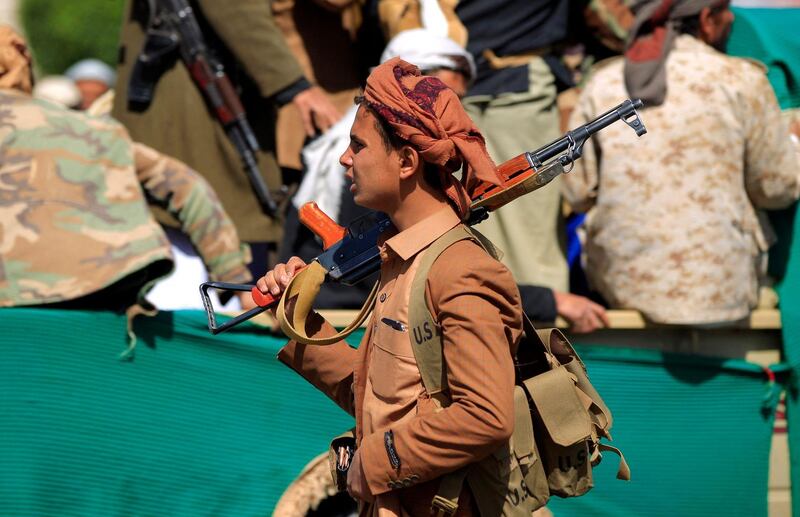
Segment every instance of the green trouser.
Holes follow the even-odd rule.
[[[494,212],[489,219],[476,228],[505,253],[502,261],[510,269],[518,284],[545,286],[555,290],[568,291],[568,270],[565,254],[565,239],[560,190],[561,179],[556,177],[550,184],[535,192],[522,197]],[[474,96],[463,99],[465,108],[485,137],[490,155],[499,164],[524,152],[535,150],[560,136],[554,77],[546,63],[537,56],[529,64],[529,92],[509,93],[496,96]]]

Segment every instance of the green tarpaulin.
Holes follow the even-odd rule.
[[[800,8],[734,8],[735,20],[727,51],[733,55],[754,58],[764,63],[768,68],[768,77],[776,93],[779,103],[783,109],[800,107],[800,38],[797,33],[800,22]]]
[[[268,516],[285,486],[297,475],[306,462],[325,449],[330,437],[351,426],[351,419],[274,358],[283,341],[251,326],[211,338],[202,312],[167,313],[137,321],[138,345],[133,363],[117,359],[125,344],[125,320],[112,314],[28,309],[3,309],[0,320],[0,515],[19,516],[212,516]],[[760,367],[740,361],[716,361],[645,351],[581,346],[592,379],[616,414],[615,442],[625,453],[634,473],[630,483],[615,480],[616,458],[610,454],[596,470],[597,487],[585,497],[551,503],[557,516],[585,515],[648,516],[766,515],[768,454],[773,417],[761,412],[768,385]]]

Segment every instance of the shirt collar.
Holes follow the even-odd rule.
[[[459,218],[452,208],[447,207],[433,214],[403,231],[387,239],[384,244],[405,261],[414,256],[461,222]]]
[[[698,38],[687,34],[681,34],[675,39],[674,48],[684,51],[713,53],[718,53],[718,51]]]

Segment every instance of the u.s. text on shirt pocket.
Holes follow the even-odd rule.
[[[369,374],[371,384],[376,395],[385,401],[390,403],[406,401],[416,397],[420,385],[419,374],[409,339],[409,334],[407,330],[398,330],[386,323],[379,321],[373,341],[373,348]],[[404,329],[408,327],[403,323]]]

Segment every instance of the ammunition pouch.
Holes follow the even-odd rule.
[[[481,514],[509,517],[529,517],[531,512],[544,505],[551,495],[566,497],[583,495],[593,486],[592,467],[599,462],[601,451],[610,451],[620,455],[617,479],[630,480],[630,469],[618,449],[600,443],[600,437],[610,439],[611,413],[590,382],[584,365],[568,341],[558,329],[535,329],[528,318],[523,315],[525,333],[519,344],[514,360],[516,377],[514,392],[515,431],[508,443],[481,461],[443,477],[434,504],[433,513],[446,509],[455,512],[465,476]],[[425,252],[412,284],[409,302],[409,325],[412,329],[425,324],[435,326],[436,322],[427,305],[424,293],[427,276],[434,262],[443,251],[456,242],[466,239],[473,240],[496,258],[499,252],[474,229],[458,226],[435,241]],[[433,339],[412,347],[426,392],[432,396],[446,393],[446,379],[441,334],[436,332]],[[445,400],[443,406],[449,405],[449,400]]]

